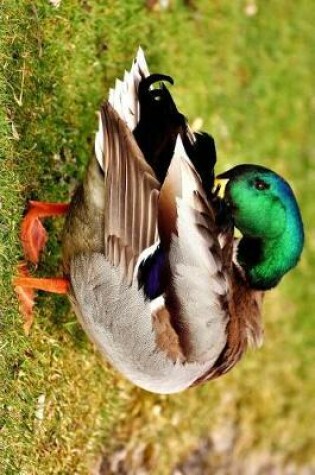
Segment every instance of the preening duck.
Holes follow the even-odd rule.
[[[57,207],[53,204],[33,203],[22,224],[22,237],[26,258],[36,263],[45,242],[45,234],[39,218],[65,213],[66,218],[63,236],[63,256],[64,278],[44,281],[26,276],[15,278],[15,285],[26,312],[25,299],[34,288],[67,293],[83,328],[104,356],[129,380],[146,390],[158,393],[174,393],[226,373],[238,362],[249,344],[256,346],[262,341],[261,309],[264,292],[277,284],[283,275],[296,265],[303,248],[303,226],[298,206],[290,186],[280,176],[265,168],[252,165],[242,165],[222,174],[220,178],[228,181],[223,199],[218,196],[218,188],[214,187],[215,145],[211,136],[192,132],[185,118],[178,110],[165,84],[174,82],[169,76],[150,74],[141,48],[131,68],[109,93],[109,99],[101,108],[94,155],[89,162],[83,183],[78,187],[69,206]],[[234,224],[244,234],[241,240],[234,239]]]

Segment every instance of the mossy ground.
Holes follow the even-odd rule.
[[[53,8],[48,1],[4,0],[0,8],[0,52],[2,73],[0,79],[0,270],[0,329],[1,333],[0,362],[0,472],[7,474],[85,474],[103,446],[108,450],[118,444],[144,442],[155,465],[154,473],[169,474],[169,468],[204,433],[228,420],[237,424],[239,433],[237,449],[243,457],[256,448],[282,454],[285,459],[304,463],[314,458],[314,376],[313,363],[315,358],[314,277],[315,246],[313,196],[315,187],[314,152],[311,130],[311,114],[314,109],[312,69],[315,63],[313,32],[314,4],[309,0],[259,2],[257,12],[251,16],[246,1],[196,2],[193,9],[178,0],[165,12],[150,12],[137,0],[103,2],[94,0],[63,1],[59,9]],[[207,130],[216,138],[219,160],[218,171],[241,162],[255,162],[274,168],[292,183],[301,205],[306,227],[306,249],[300,264],[267,299],[265,310],[266,343],[261,350],[249,353],[243,362],[229,375],[205,386],[171,397],[153,396],[133,387],[102,362],[83,333],[64,299],[41,294],[36,312],[36,320],[29,337],[24,335],[11,280],[21,253],[18,237],[20,219],[28,198],[67,201],[92,150],[97,110],[109,87],[130,63],[139,43],[144,47],[152,70],[171,74],[177,80],[173,92],[179,106],[191,120],[201,117]],[[60,220],[46,224],[51,236],[45,257],[37,272],[43,275],[57,274],[58,270]]]

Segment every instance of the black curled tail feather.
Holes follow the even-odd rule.
[[[159,81],[164,81],[168,82],[173,85],[174,81],[172,77],[167,75],[161,74],[152,74],[147,77],[142,79],[139,84],[138,91],[139,100],[141,101],[150,91],[150,87]]]
[[[188,125],[184,115],[179,112],[169,91],[162,80],[174,85],[173,79],[169,76],[160,74],[153,74],[140,80],[138,91],[140,110],[140,120],[133,132],[139,146],[143,153],[146,160],[153,169],[161,184],[164,180],[173,155],[178,135],[180,135],[188,155],[196,169],[202,181],[205,191],[209,197],[214,184],[214,168],[216,161],[216,152],[214,140],[211,136],[205,133],[192,134],[188,129]],[[151,88],[156,82],[160,82],[159,88]]]
[[[140,120],[133,132],[139,146],[143,153],[146,160],[153,169],[161,184],[164,180],[174,152],[177,136],[183,134],[187,128],[185,117],[178,111],[171,95],[165,85],[161,84],[159,88],[149,89],[153,84],[159,81],[165,81],[173,83],[173,79],[169,76],[157,74],[152,74],[140,82],[138,92],[140,108]]]

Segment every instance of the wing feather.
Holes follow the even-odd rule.
[[[157,204],[158,192],[160,185],[151,168],[146,162],[129,128],[110,104],[106,103],[101,110],[101,118],[104,146],[103,161],[104,165],[106,202],[105,207],[105,241],[106,257],[115,267],[120,266],[129,283],[131,283],[134,268],[139,254],[157,240]]]
[[[226,329],[229,317],[228,307],[225,303],[228,297],[229,289],[227,276],[224,271],[222,253],[217,237],[214,214],[203,189],[201,180],[192,163],[187,155],[180,138],[178,138],[168,174],[160,192],[159,205],[159,226],[161,242],[168,243],[171,275],[172,276],[170,289],[166,298],[166,304],[172,315],[176,314],[176,326],[185,355],[189,361],[209,361],[209,368],[213,365],[225,346],[227,339]]]

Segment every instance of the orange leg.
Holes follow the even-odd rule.
[[[69,287],[69,281],[64,278],[44,278],[22,277],[15,277],[13,283],[15,287],[21,287],[25,289],[31,289],[42,290],[48,292],[60,294],[67,294]]]
[[[33,322],[33,307],[35,303],[36,290],[41,290],[61,294],[67,294],[70,284],[68,280],[64,278],[34,278],[29,276],[26,264],[23,261],[18,268],[18,277],[14,278],[13,281],[14,289],[18,297],[20,305],[20,310],[24,319],[24,330],[26,334],[28,334]]]
[[[66,214],[69,208],[69,204],[57,203],[47,203],[34,201],[30,201],[28,205],[28,209],[21,226],[21,238],[24,254],[26,259],[36,265],[38,264],[40,252],[43,250],[47,240],[47,232],[39,219]],[[30,277],[25,261],[18,266],[18,276],[13,279],[14,289],[18,297],[20,305],[20,310],[24,319],[24,330],[27,335],[33,322],[33,307],[35,303],[36,294],[36,290],[41,290],[63,294],[67,294],[69,287],[69,282],[62,278],[42,279]]]
[[[47,239],[47,233],[40,220],[40,218],[44,218],[66,214],[69,208],[69,204],[57,203],[48,203],[33,201],[29,201],[28,210],[22,222],[21,231],[21,239],[25,257],[29,261],[36,265],[39,260],[39,255],[46,243]]]

